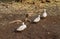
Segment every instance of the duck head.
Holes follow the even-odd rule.
[[[24,21],[22,24],[24,25]]]
[[[46,9],[44,9],[44,12],[46,12]]]
[[[37,16],[40,17],[40,15]]]

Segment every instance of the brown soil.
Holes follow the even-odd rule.
[[[15,29],[19,27],[21,25],[20,21],[17,25],[17,23],[13,23],[9,24],[9,22],[16,20],[22,20],[22,22],[25,18],[25,16],[24,15],[16,14],[0,14],[0,39],[60,39],[60,16],[49,16],[45,19],[41,19],[41,21],[40,22],[35,24],[33,23],[26,22],[27,27],[24,31],[20,32],[15,32]]]

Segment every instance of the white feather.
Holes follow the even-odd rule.
[[[35,18],[33,22],[39,22],[40,20],[40,16],[39,14],[37,18]]]
[[[44,10],[43,17],[47,17],[47,13],[45,8]]]
[[[22,31],[28,27],[24,24],[24,21],[21,26],[18,28],[17,27],[17,31]]]

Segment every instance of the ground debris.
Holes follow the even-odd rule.
[[[20,24],[18,23],[23,21],[20,20],[15,20],[8,23],[10,24],[15,23]]]

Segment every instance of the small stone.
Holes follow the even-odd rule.
[[[50,32],[47,33],[50,34]]]

